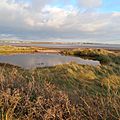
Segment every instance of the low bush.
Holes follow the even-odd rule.
[[[111,60],[109,56],[101,55],[97,55],[99,56],[95,56],[95,60],[101,61],[99,62],[102,64],[108,64],[112,61]]]

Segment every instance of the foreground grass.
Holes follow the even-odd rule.
[[[32,70],[24,70],[20,68],[14,66],[6,65],[1,64],[0,71],[0,116],[2,120],[63,120],[105,120],[120,120],[120,70],[119,57],[119,53],[112,53],[108,51],[103,51],[106,53],[101,53],[96,50],[98,52],[95,54],[103,55],[109,57],[110,61],[100,66],[96,66],[96,67],[84,65],[79,65],[75,63],[72,63],[64,65],[59,65],[55,67],[47,68],[39,68]]]

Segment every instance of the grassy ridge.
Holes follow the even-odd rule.
[[[61,51],[61,53],[67,55],[71,55],[80,57],[87,58],[100,61],[102,64],[109,64],[111,62],[118,64],[120,64],[120,53],[118,53],[120,52],[116,53],[112,51],[108,51],[103,49],[73,49],[75,50],[70,51],[72,50],[67,50]]]
[[[20,68],[12,66],[5,65],[1,65],[0,70],[0,116],[2,120],[27,120],[25,119],[32,120],[64,120],[68,119],[77,120],[119,120],[120,118],[120,70],[119,57],[119,53],[115,53],[107,51],[103,51],[102,55],[107,56],[110,58],[110,62],[96,67],[85,65],[79,65],[75,63],[72,63],[49,68],[37,68],[33,70],[24,70]],[[99,51],[95,54],[100,55],[102,54]],[[88,52],[87,55],[88,57]]]

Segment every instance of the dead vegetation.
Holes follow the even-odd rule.
[[[14,66],[2,65],[0,67],[0,119],[3,120],[119,120],[120,118],[120,64],[113,60],[110,64],[103,65],[95,67],[86,65],[79,65],[75,63],[72,63],[64,65],[59,65],[54,67],[48,68],[37,68],[33,70],[24,70],[20,68]]]

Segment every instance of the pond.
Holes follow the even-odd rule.
[[[21,54],[5,55],[0,55],[0,63],[6,63],[14,65],[27,69],[39,67],[48,67],[57,65],[64,64],[72,62],[75,62],[79,64],[90,65],[91,65],[95,66],[100,65],[99,61],[87,60],[85,60],[79,57],[65,56],[58,54],[54,54],[40,53],[36,53],[34,54]]]

